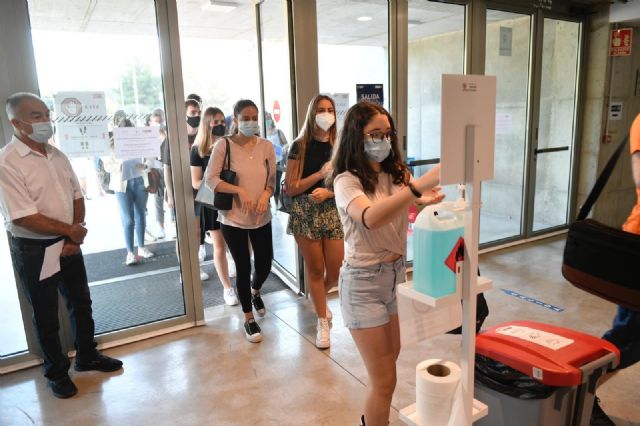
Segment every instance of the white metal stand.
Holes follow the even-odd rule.
[[[467,204],[464,214],[464,260],[458,263],[458,268],[462,263],[460,294],[435,299],[413,290],[411,283],[402,284],[397,288],[400,293],[437,308],[462,301],[463,308],[462,331],[462,353],[460,363],[462,374],[461,383],[466,417],[472,423],[488,414],[488,406],[474,399],[474,376],[476,325],[476,294],[491,288],[492,282],[484,277],[477,277],[478,263],[480,206],[481,196],[480,192],[481,184],[477,171],[480,165],[479,144],[475,137],[475,126],[469,125],[466,129],[465,152],[465,181],[466,191],[465,200]],[[400,410],[400,419],[407,425],[428,426],[428,424],[417,424],[415,404]]]

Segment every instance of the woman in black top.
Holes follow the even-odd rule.
[[[194,191],[194,197],[202,184],[215,140],[225,135],[225,116],[219,108],[208,107],[205,111],[201,120],[195,142],[191,149],[190,158],[192,187]],[[217,219],[218,212],[199,203],[195,202],[195,210],[197,230],[197,235],[200,236],[200,229],[208,230],[213,243],[213,258],[215,267],[220,280],[224,288],[224,300],[227,305],[238,305],[238,300],[235,289],[231,286],[226,255],[226,245],[220,229],[220,224]],[[206,280],[209,276],[201,269],[201,279]]]
[[[323,95],[318,95],[310,102],[302,131],[290,148],[286,170],[286,192],[294,198],[288,224],[287,233],[293,234],[302,252],[307,269],[307,280],[310,289],[310,293],[318,318],[317,325],[316,346],[322,349],[330,347],[330,328],[331,312],[327,305],[327,293],[337,282],[344,252],[343,241],[344,237],[332,190],[324,186],[324,179],[331,171],[330,159],[334,142],[336,138],[335,103],[330,97]]]

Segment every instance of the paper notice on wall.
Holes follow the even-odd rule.
[[[160,134],[160,128],[155,126],[149,127],[117,127],[113,129],[114,145],[114,154],[116,159],[128,159],[144,157],[156,157],[160,156],[160,147],[163,139]]]
[[[523,340],[540,345],[553,350],[559,350],[574,343],[574,340],[562,336],[528,327],[520,326],[507,326],[496,329],[496,333],[517,338]]]
[[[339,134],[343,126],[346,113],[350,106],[349,103],[349,93],[334,93],[328,94],[334,101],[335,105],[336,121],[336,129]]]
[[[512,119],[512,113],[496,113],[496,134],[499,135],[511,134],[513,130]]]
[[[85,157],[110,155],[108,127],[108,119],[104,92],[58,92],[54,97],[56,140],[61,150],[69,157]]]
[[[512,56],[512,28],[508,27],[500,27],[499,38],[499,56]]]

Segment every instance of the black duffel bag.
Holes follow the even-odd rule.
[[[628,141],[628,135],[622,142],[606,165],[579,213],[577,220],[569,228],[563,256],[562,275],[576,287],[629,309],[640,310],[640,276],[636,268],[640,260],[640,235],[627,232],[617,228],[610,227],[591,219],[586,219],[592,207],[603,189]]]

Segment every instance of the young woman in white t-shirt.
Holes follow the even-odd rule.
[[[337,151],[333,158],[333,185],[335,197],[345,236],[345,260],[341,269],[339,283],[341,308],[345,324],[349,329],[364,362],[369,376],[368,392],[361,424],[369,426],[387,425],[392,396],[396,383],[396,361],[400,351],[400,341],[396,294],[396,285],[405,281],[405,266],[407,225],[407,209],[411,203],[430,204],[442,201],[443,195],[438,191],[439,165],[420,177],[413,180],[401,157],[392,118],[384,108],[372,103],[360,102],[348,110]]]

